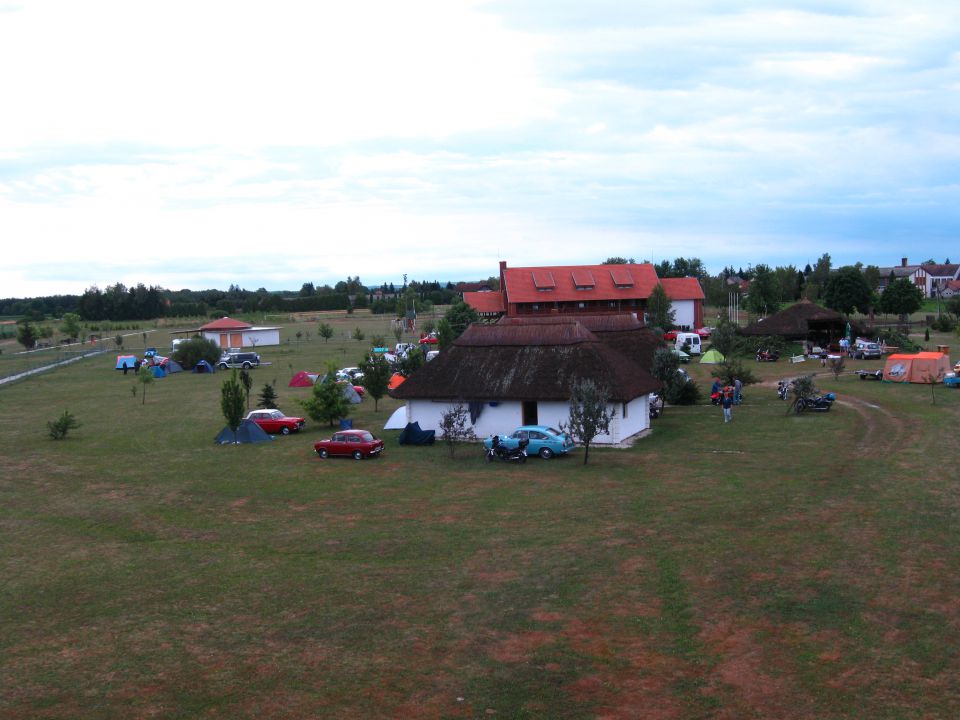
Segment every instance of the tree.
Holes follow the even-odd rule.
[[[605,260],[602,264],[606,265],[627,264],[634,264],[635,262],[634,258],[627,259],[622,257],[610,257]]]
[[[561,428],[576,441],[584,444],[584,465],[588,463],[589,447],[595,436],[608,432],[610,424],[616,413],[608,407],[609,397],[609,389],[590,378],[583,378],[575,381],[571,384],[570,408],[568,421],[561,423]]]
[[[902,278],[889,283],[880,297],[880,309],[885,313],[894,314],[903,317],[919,310],[923,304],[923,291],[908,278]]]
[[[448,446],[451,458],[455,457],[455,447],[458,442],[474,441],[477,439],[473,427],[468,424],[469,418],[469,413],[466,407],[461,403],[457,404],[441,414],[438,426],[441,436]]]
[[[673,403],[678,396],[683,386],[688,381],[684,373],[680,372],[680,359],[678,355],[671,347],[660,347],[655,350],[651,372],[654,377],[661,382],[660,397],[669,402]]]
[[[352,335],[353,339],[358,340],[356,341],[361,342],[365,339],[365,335],[362,330],[358,327],[356,327]]]
[[[425,357],[422,348],[416,347],[407,352],[403,357],[398,358],[395,364],[396,370],[401,376],[408,377],[411,375],[425,363]]]
[[[122,348],[124,343],[124,339],[122,335],[121,334],[117,334],[114,339],[115,343],[116,344],[118,348]]]
[[[333,337],[334,333],[332,326],[325,322],[321,322],[318,327],[318,333],[324,340],[326,342]]]
[[[857,268],[850,266],[846,266],[839,269],[830,276],[824,289],[824,302],[827,307],[848,315],[856,310],[864,314],[868,313],[872,303],[873,294],[863,273]]]
[[[246,408],[249,409],[249,399],[250,391],[252,388],[253,383],[251,375],[246,369],[242,369],[239,374],[240,382],[244,390]]]
[[[711,332],[710,339],[712,348],[718,350],[722,355],[727,356],[731,355],[736,349],[738,344],[738,339],[736,326],[728,318],[724,317],[718,323],[717,327]]]
[[[29,350],[35,347],[37,340],[37,332],[33,325],[28,321],[24,321],[18,324],[17,331],[17,340],[25,349]]]
[[[66,410],[55,420],[47,422],[48,433],[50,438],[54,440],[64,439],[70,430],[81,426],[76,419],[69,411]]]
[[[137,380],[142,386],[141,394],[142,398],[142,404],[145,405],[146,390],[147,386],[153,382],[155,378],[150,368],[145,364],[140,366],[137,373]]]
[[[80,337],[81,332],[80,317],[77,313],[65,313],[62,319],[63,321],[60,327],[60,330],[66,338],[73,340]]]
[[[747,309],[759,315],[766,315],[778,307],[780,292],[776,276],[766,264],[760,264],[755,267],[753,272],[754,276],[749,287],[749,292],[746,303]]]
[[[441,348],[447,347],[466,330],[469,325],[479,320],[479,316],[476,310],[462,301],[457,301],[448,309],[443,318],[437,324],[438,343]]]
[[[271,383],[266,383],[263,388],[258,398],[257,407],[267,409],[277,409],[277,394]]]
[[[331,427],[336,421],[347,416],[350,410],[350,404],[343,392],[343,387],[335,381],[336,373],[336,366],[331,363],[328,367],[325,377],[314,385],[311,399],[300,402],[310,418],[317,422],[328,422]]]
[[[220,347],[213,341],[209,339],[196,336],[179,343],[173,354],[173,358],[186,369],[192,369],[204,359],[211,367],[215,367],[221,355]]]
[[[391,369],[389,364],[381,354],[374,353],[371,357],[360,362],[358,366],[363,374],[363,384],[366,391],[375,401],[375,412],[378,412],[378,402],[386,393],[391,375]]]
[[[221,389],[221,409],[229,428],[235,435],[243,418],[245,409],[245,395],[243,386],[234,368],[230,377],[224,380]]]
[[[305,282],[302,286],[299,292],[299,297],[309,297],[313,296],[317,294],[316,289],[313,282]]]
[[[670,329],[674,326],[675,316],[675,312],[672,308],[670,299],[661,283],[657,283],[652,290],[647,302],[647,311],[649,324],[665,331]]]

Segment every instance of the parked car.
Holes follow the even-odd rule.
[[[878,359],[882,357],[882,349],[880,345],[876,343],[871,342],[869,343],[859,344],[855,347],[853,357],[857,359]]]
[[[337,380],[348,380],[352,382],[356,382],[363,378],[363,373],[358,367],[349,367],[340,369],[337,373]]]
[[[516,449],[522,440],[528,440],[527,452],[529,455],[538,454],[541,458],[546,459],[569,452],[575,445],[573,440],[569,435],[551,427],[539,425],[529,425],[520,427],[508,436],[499,436],[501,444],[508,450]],[[492,438],[485,438],[483,447],[490,449],[493,443]]]
[[[224,370],[230,368],[238,368],[249,369],[253,367],[259,367],[260,363],[260,356],[254,352],[228,352],[223,354],[218,362],[218,367]]]
[[[286,435],[292,432],[299,432],[305,427],[305,418],[286,416],[280,410],[274,409],[262,409],[250,411],[245,418],[256,423],[259,427],[269,434],[279,434]]]
[[[331,438],[319,441],[314,444],[314,448],[320,458],[325,458],[333,456],[348,456],[358,460],[377,456],[383,451],[384,445],[383,441],[368,431],[359,429],[351,429],[338,431]]]

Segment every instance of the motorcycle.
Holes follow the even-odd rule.
[[[782,400],[786,400],[790,392],[792,381],[786,380],[778,380],[777,393],[778,397]]]
[[[836,398],[835,393],[826,393],[825,395],[806,398],[798,398],[795,409],[798,414],[805,411],[820,412],[828,412]]]
[[[510,449],[505,446],[498,435],[491,436],[491,447],[486,450],[486,458],[487,462],[491,462],[496,459],[506,462],[512,462],[525,463],[527,458],[526,448],[530,441],[526,439],[520,440],[516,448]]]
[[[779,353],[775,351],[766,349],[758,349],[756,356],[756,360],[759,362],[776,362],[779,358]]]
[[[663,400],[657,393],[651,393],[649,396],[649,417],[652,419],[658,418],[662,412],[663,404]]]

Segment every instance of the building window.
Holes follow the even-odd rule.
[[[538,311],[539,309],[539,304],[535,303],[531,305],[531,307],[534,312]]]
[[[628,416],[628,403],[624,402],[622,406],[622,418],[627,420]]]
[[[578,309],[581,309],[582,310],[586,308],[586,303],[584,302],[578,302],[577,305],[578,305]]]

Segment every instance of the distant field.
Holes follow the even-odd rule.
[[[516,466],[484,463],[478,446],[411,448],[396,445],[396,431],[378,431],[398,402],[359,405],[354,422],[387,438],[387,451],[378,461],[318,460],[310,445],[330,430],[309,422],[306,432],[256,447],[214,446],[211,440],[224,425],[219,406],[222,375],[174,375],[148,385],[145,405],[109,354],[0,388],[0,718],[473,718],[948,718],[960,716],[960,496],[956,431],[960,418],[960,391],[817,376],[840,400],[828,415],[789,416],[773,391],[776,377],[823,370],[815,363],[754,365],[766,384],[749,387],[729,426],[711,405],[667,409],[650,435],[628,450],[593,449],[585,468],[580,456]],[[281,347],[259,349],[268,366],[253,371],[256,394],[266,381],[277,384],[281,408],[292,414],[311,390],[285,386],[295,371],[320,369],[327,360],[354,366],[368,345],[349,338],[355,328],[389,336],[387,319],[331,313],[336,339],[318,340],[315,321],[286,325]],[[67,408],[83,425],[62,442],[47,440],[44,425]],[[705,389],[709,367],[689,366]],[[855,361],[848,368],[880,368],[880,361]],[[930,345],[955,339],[933,335]]]

